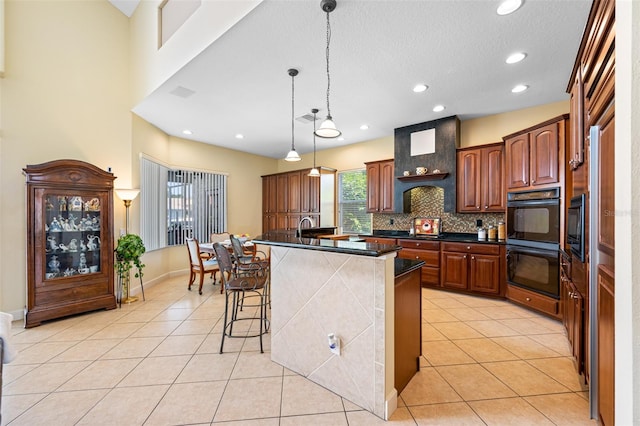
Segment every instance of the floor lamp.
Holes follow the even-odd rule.
[[[125,235],[129,233],[129,208],[132,202],[138,195],[140,191],[139,189],[115,189],[116,194],[119,198],[123,200],[125,206],[126,212],[125,231]],[[138,298],[134,296],[130,296],[129,292],[130,286],[130,274],[125,277],[119,277],[119,279],[124,281],[124,285],[126,288],[126,297],[120,303],[132,303],[138,300]]]

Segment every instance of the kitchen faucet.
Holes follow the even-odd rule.
[[[310,216],[306,216],[301,218],[298,224],[297,231],[297,237],[301,237],[302,236],[301,231],[302,223],[306,220],[308,220],[310,224],[310,227],[314,227],[314,223],[312,218]]]

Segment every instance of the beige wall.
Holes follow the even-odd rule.
[[[112,167],[115,175],[127,181],[131,178],[128,160],[131,147],[131,116],[129,112],[129,91],[128,19],[106,1],[91,2],[77,1],[6,1],[5,6],[5,76],[0,81],[1,140],[0,145],[0,184],[2,189],[0,209],[0,310],[20,313],[25,305],[26,281],[26,231],[25,180],[21,170],[25,165],[66,158],[87,161],[103,169]],[[122,220],[123,213],[116,212],[116,220]]]

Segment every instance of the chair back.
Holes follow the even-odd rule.
[[[226,247],[219,243],[214,243],[213,246],[216,257],[223,279],[224,279],[226,272],[229,276],[233,275],[234,270],[232,261],[231,256],[229,252]]]
[[[239,262],[241,259],[251,257],[244,254],[243,246],[239,239],[234,236],[235,235],[230,235],[230,239],[234,255]]]
[[[227,232],[224,232],[220,233],[214,233],[210,234],[210,242],[213,243],[219,242],[220,243],[230,239],[230,234]]]
[[[186,243],[188,250],[189,258],[191,266],[201,266],[201,259],[199,253],[199,244],[196,238],[186,238]]]

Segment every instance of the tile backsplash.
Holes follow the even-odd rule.
[[[476,219],[482,219],[483,226],[494,225],[505,219],[505,215],[501,213],[477,213],[479,214],[468,213],[460,214],[456,213],[444,212],[444,189],[439,187],[424,186],[411,189],[411,214],[373,214],[373,229],[396,230],[409,230],[415,217],[437,217],[441,218],[441,232],[464,232],[473,233],[477,231],[476,223]],[[389,223],[393,219],[393,224]]]

